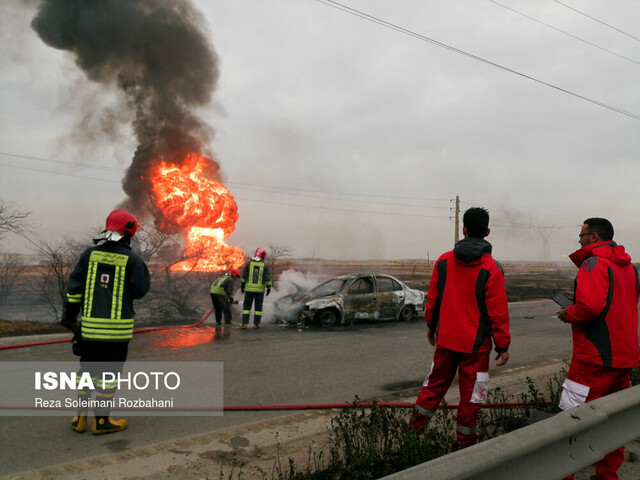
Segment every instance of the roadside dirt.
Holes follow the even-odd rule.
[[[0,337],[20,336],[29,335],[44,334],[63,333],[68,332],[68,330],[56,323],[48,323],[24,321],[14,321],[0,320]]]

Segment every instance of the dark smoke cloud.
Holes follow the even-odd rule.
[[[203,16],[186,0],[43,0],[31,25],[45,43],[54,48],[72,52],[76,63],[90,80],[111,88],[115,86],[125,95],[127,107],[133,115],[132,127],[138,142],[138,147],[123,182],[124,191],[129,197],[125,206],[139,213],[154,211],[149,202],[149,184],[143,178],[151,164],[161,159],[173,163],[180,163],[186,153],[210,154],[207,148],[213,136],[213,129],[193,113],[198,108],[209,104],[219,76],[218,58],[206,35],[207,26]]]

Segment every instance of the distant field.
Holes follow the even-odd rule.
[[[573,281],[577,272],[576,268],[568,262],[562,264],[538,262],[503,262],[508,301],[519,301],[549,298],[559,292],[572,293]],[[293,259],[281,260],[277,267],[278,272],[290,269],[295,269],[304,273],[331,276],[353,273],[373,272],[389,274],[401,280],[410,286],[425,291],[427,290],[433,267],[434,261],[418,260],[372,261],[341,261]]]

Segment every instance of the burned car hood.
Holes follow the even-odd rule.
[[[332,297],[336,295],[335,293],[308,293],[296,293],[284,296],[275,302],[275,306],[281,310],[285,311],[300,306],[298,307],[302,308],[310,301],[315,300],[321,298],[325,298]]]

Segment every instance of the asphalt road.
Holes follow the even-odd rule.
[[[426,341],[426,327],[421,319],[404,323],[392,322],[359,324],[347,327],[294,329],[267,324],[260,330],[206,326],[195,329],[145,333],[134,336],[128,356],[130,361],[221,361],[224,365],[224,405],[267,405],[337,403],[379,398],[392,392],[421,385],[430,365],[433,348]],[[229,412],[220,417],[129,417],[129,430],[112,435],[93,436],[89,433],[80,435],[69,429],[69,417],[16,417],[0,416],[0,474],[20,472],[205,432],[253,422],[289,412]],[[554,359],[570,358],[571,351],[570,327],[558,321],[554,316],[557,306],[551,301],[518,303],[510,305],[512,338],[511,359],[506,367],[491,367],[492,377],[518,367],[526,376],[526,366]],[[73,361],[69,343],[0,351],[0,361]]]

